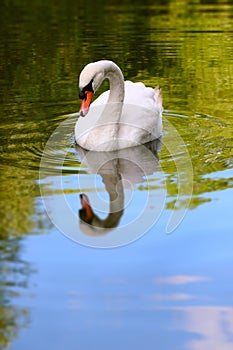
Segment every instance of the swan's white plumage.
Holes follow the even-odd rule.
[[[156,90],[150,87],[146,87],[142,82],[136,82],[136,83],[129,81],[125,81],[125,89],[124,104],[132,104],[141,106],[146,108],[149,109],[158,108],[156,107],[162,108],[162,103],[159,107],[159,103],[160,103],[158,99],[159,95],[159,88],[156,94]],[[107,103],[109,96],[110,90],[103,92],[92,104],[92,106],[95,106],[103,104],[105,105]]]
[[[110,80],[110,90],[103,92],[91,105],[88,114],[83,118],[79,118],[75,127],[75,136],[77,144],[86,149],[98,151],[110,151],[134,146],[148,142],[160,137],[162,133],[162,99],[159,88],[155,88],[147,87],[141,82],[134,83],[130,81],[123,81],[123,77],[119,68],[112,61],[100,61],[86,66],[80,76],[80,87],[89,83],[90,79],[93,79],[93,85],[98,88],[105,77]]]

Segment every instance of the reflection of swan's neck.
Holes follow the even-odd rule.
[[[123,181],[119,180],[115,188],[111,193],[109,190],[110,202],[110,213],[114,213],[122,211],[124,208],[124,191],[122,182]],[[108,191],[107,185],[106,188]]]
[[[109,193],[110,201],[110,205],[109,212],[106,218],[101,220],[102,219],[99,219],[99,223],[101,227],[110,228],[116,227],[118,225],[119,221],[122,216],[124,209],[124,191],[122,181],[116,176],[103,176],[103,180],[105,184],[107,192]],[[115,180],[117,179],[118,181]]]
[[[110,86],[110,92],[108,100],[108,103],[117,102],[123,102],[124,98],[125,91],[124,90],[124,78],[122,73],[120,69],[116,64],[112,62],[108,62],[108,63],[105,68],[105,76],[108,80],[109,78]]]

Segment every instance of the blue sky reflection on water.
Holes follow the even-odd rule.
[[[232,223],[230,212],[233,190],[208,193],[211,201],[187,213],[186,217],[173,234],[165,235],[166,222],[170,213],[165,211],[154,228],[139,240],[124,247],[104,250],[83,247],[73,242],[54,229],[47,235],[28,237],[25,241],[24,259],[31,261],[31,265],[36,271],[31,277],[30,297],[26,295],[18,301],[28,306],[33,316],[29,330],[23,330],[19,339],[12,343],[11,349],[28,349],[28,343],[36,349],[39,341],[40,348],[47,349],[53,347],[57,349],[94,349],[96,342],[100,346],[113,349],[140,349],[144,346],[151,350],[156,345],[160,349],[166,349],[170,347],[174,349],[231,349],[233,341],[233,292],[231,280],[233,263],[232,252]],[[210,214],[215,220],[209,220]]]

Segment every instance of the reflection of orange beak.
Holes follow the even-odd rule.
[[[93,212],[87,196],[84,194],[80,194],[80,199],[82,207],[85,211],[85,215],[86,213],[84,220],[86,222],[90,222],[92,219],[94,215],[94,213]]]
[[[92,97],[93,93],[90,91],[86,91],[85,94],[86,96],[82,101],[80,109],[80,116],[84,117],[88,112]]]

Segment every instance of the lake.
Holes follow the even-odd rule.
[[[111,0],[107,2],[61,1],[57,4],[51,1],[3,1],[0,6],[1,40],[0,48],[1,154],[1,225],[0,348],[13,350],[114,349],[175,349],[180,350],[233,349],[233,222],[232,218],[233,178],[232,146],[233,124],[233,5],[231,0],[170,0],[122,2]],[[74,128],[81,102],[78,96],[78,77],[85,64],[103,59],[113,60],[121,69],[126,80],[139,81],[148,86],[161,86],[163,98],[163,137],[153,143],[115,152],[87,152],[74,144]],[[88,199],[96,216],[97,227],[82,222],[80,195]],[[103,82],[95,97],[108,88],[108,82]]]

